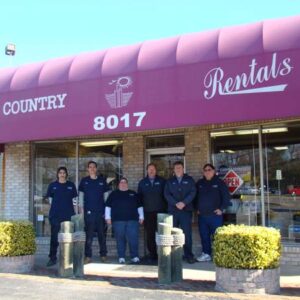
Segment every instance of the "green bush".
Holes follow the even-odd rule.
[[[0,221],[0,256],[13,256],[30,255],[35,253],[36,249],[35,238],[35,234],[34,229],[32,223],[25,221]]]
[[[269,228],[258,226],[231,225],[218,228],[214,237],[213,247],[214,255],[214,263],[219,267],[239,269],[266,269],[278,267],[280,262],[281,248],[281,239],[279,230],[273,228]]]

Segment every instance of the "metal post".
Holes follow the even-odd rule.
[[[263,153],[262,148],[263,150],[262,139],[262,126],[259,126],[259,136],[258,134],[259,142],[259,157],[260,173],[260,177],[261,195],[261,220],[262,226],[265,226],[265,202],[264,184],[264,170],[263,157]]]

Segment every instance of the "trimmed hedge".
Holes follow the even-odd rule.
[[[280,262],[281,248],[281,239],[279,230],[273,228],[269,228],[258,226],[234,225],[219,227],[215,233],[213,245],[214,258],[214,263],[219,267],[239,269],[269,269],[278,267]]]
[[[0,221],[0,256],[14,256],[31,255],[35,253],[36,249],[35,238],[35,234],[33,224],[27,221]]]

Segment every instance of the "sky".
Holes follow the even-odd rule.
[[[286,17],[300,14],[300,0],[211,0],[207,1],[199,0],[88,0],[81,1],[69,0],[15,0],[13,1],[1,1],[0,8],[0,68],[13,67],[34,62],[47,60],[58,57],[75,55],[79,53],[105,49],[117,46],[126,45],[189,33],[203,31],[227,26],[250,23],[268,19]],[[4,50],[7,43],[14,43],[16,47],[16,55],[12,57],[6,56]]]

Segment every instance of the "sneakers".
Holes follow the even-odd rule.
[[[50,259],[47,264],[47,268],[48,267],[54,266],[57,262],[57,259]]]
[[[198,258],[197,256],[197,261],[200,262],[207,262],[212,260],[211,256],[205,253],[202,253]]]
[[[119,258],[119,264],[125,264],[125,258]]]
[[[89,257],[85,257],[84,260],[84,264],[88,264],[91,263],[91,258]]]
[[[139,264],[140,262],[140,261],[139,257],[135,257],[131,259],[131,263],[134,264]]]

